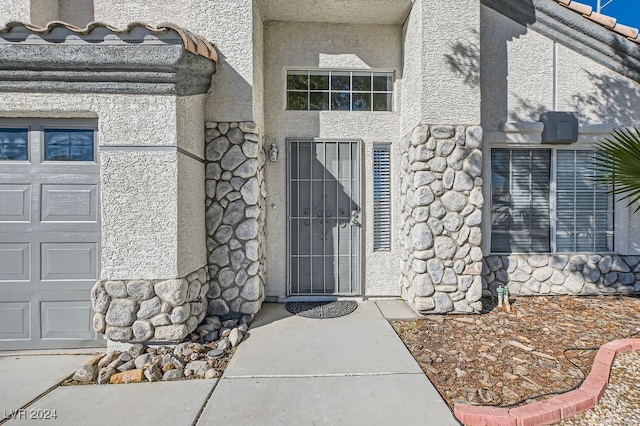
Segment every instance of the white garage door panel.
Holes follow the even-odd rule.
[[[30,243],[4,243],[0,242],[0,283],[8,281],[30,281]]]
[[[30,204],[31,192],[31,185],[27,184],[0,184],[0,222],[28,222],[31,220],[30,215],[31,208]]]
[[[70,243],[53,242],[51,243],[41,243],[41,281],[64,280],[90,280],[95,281],[98,279],[97,270],[97,243]]]
[[[95,339],[96,335],[91,326],[93,314],[90,301],[53,301],[41,302],[40,306],[41,310],[40,314],[41,318],[42,339],[68,339],[72,340]]]
[[[2,348],[2,339],[6,339],[17,340],[17,339],[28,340],[31,338],[30,309],[31,305],[30,302],[6,302],[2,301],[0,304],[0,348]]]
[[[81,184],[67,185],[58,185],[46,184],[42,186],[42,204],[41,213],[43,222],[88,222],[97,223],[97,185],[85,185]]]

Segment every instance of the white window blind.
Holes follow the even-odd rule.
[[[491,248],[493,252],[515,253],[550,252],[550,174],[551,150],[509,149],[492,149],[492,229]]]
[[[492,182],[492,219],[491,250],[495,253],[604,252],[613,252],[614,228],[614,200],[607,192],[607,188],[595,183],[593,169],[589,166],[593,161],[593,150],[544,149],[491,149]]]
[[[373,166],[374,178],[373,186],[374,192],[374,250],[391,250],[391,182],[390,149],[390,145],[386,144],[376,144],[374,147],[373,158],[374,162]]]
[[[558,150],[557,155],[557,215],[556,238],[556,251],[560,252],[599,251],[613,251],[613,219],[614,211],[612,198],[607,192],[607,188],[594,182],[595,171],[589,166],[593,161],[593,151],[570,151]]]

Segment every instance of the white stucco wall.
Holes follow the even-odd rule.
[[[258,17],[254,14],[254,4],[252,0],[186,0],[187,21],[189,29],[202,35],[214,43],[221,57],[207,100],[206,111],[206,119],[212,121],[254,121],[254,85],[256,77],[254,67],[257,46],[254,46],[254,27],[259,30],[260,24],[253,21]]]
[[[478,72],[480,36],[479,32],[480,18],[480,0],[459,0],[454,2],[432,1],[423,0],[422,2],[414,4],[414,9],[419,6],[422,17],[422,42],[421,91],[422,95],[421,110],[421,122],[429,124],[467,124],[472,125],[480,123],[480,87],[471,77]],[[461,50],[466,54],[457,54]]]
[[[182,277],[206,265],[206,248],[205,211],[205,174],[204,163],[179,153],[178,157],[177,198],[177,250],[179,254],[177,266],[177,275]]]
[[[483,125],[486,132],[497,131],[501,123],[538,121],[542,112],[553,110],[578,112],[581,124],[592,124],[605,123],[614,126],[630,126],[640,124],[640,85],[614,72],[579,53],[517,23],[487,7],[482,7],[482,55],[481,62]]]
[[[93,0],[93,6],[94,20],[111,24],[117,26],[124,26],[131,22],[143,22],[155,25],[165,22],[171,22],[181,25],[188,25],[187,15],[188,11],[187,0],[156,1],[138,0]],[[64,2],[69,2],[72,0],[61,0]]]
[[[30,7],[31,9],[31,0],[11,0],[3,3],[2,10],[2,16],[0,16],[0,19],[2,19],[2,24],[12,21],[24,21],[29,22],[31,15]]]
[[[399,107],[400,92],[398,80],[395,89],[395,112],[313,112],[285,110],[286,82],[286,68],[325,68],[370,69],[400,72],[401,64],[401,42],[402,32],[400,26],[384,26],[321,24],[272,21],[265,24],[265,134],[268,144],[275,137],[282,155],[279,162],[266,164],[267,198],[267,296],[285,297],[286,293],[286,138],[323,138],[362,139],[364,143],[364,163],[363,186],[365,197],[362,201],[365,207],[363,221],[365,239],[365,285],[367,295],[398,295],[397,278],[399,274],[396,244],[391,252],[373,252],[372,207],[372,143],[377,142],[398,143],[400,122]],[[394,150],[393,165],[399,164],[396,148]],[[393,183],[397,188],[398,180],[394,179]],[[394,222],[394,232],[399,225]],[[395,187],[394,193],[400,193]],[[399,216],[395,211],[394,218]]]
[[[178,157],[177,206],[178,222],[177,227],[178,249],[178,276],[184,276],[206,265],[205,197],[205,189],[204,162],[188,156],[180,152]],[[204,107],[206,95],[197,95],[185,97],[178,97],[176,105],[176,118],[177,146],[194,156],[202,160],[204,156]]]

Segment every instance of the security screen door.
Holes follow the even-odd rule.
[[[360,145],[358,141],[335,141],[289,140],[287,157],[289,182],[288,191],[288,278],[290,295],[360,295],[360,286],[361,203],[360,198]]]

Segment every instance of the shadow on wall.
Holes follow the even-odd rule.
[[[460,42],[458,42],[452,46],[452,53],[444,55],[451,71],[464,78],[464,83],[473,87],[478,87],[480,84],[480,47],[479,43],[466,45]],[[479,34],[477,30],[473,29],[471,31],[475,38],[479,40]]]
[[[609,122],[615,126],[639,125],[640,121],[640,91],[639,86],[630,80],[612,75],[590,72],[585,70],[592,87],[592,91],[573,95],[571,104],[577,112],[580,122]]]
[[[482,4],[493,10],[481,8],[481,21],[480,48],[483,53],[480,57],[479,71],[482,77],[481,94],[481,122],[485,131],[497,130],[500,123],[508,121],[509,112],[508,101],[509,88],[508,84],[509,66],[508,43],[528,33],[527,25],[533,24],[536,20],[536,12],[532,0],[519,1],[508,7],[503,5],[501,1],[493,0],[483,0]],[[455,49],[452,58],[456,59],[456,64],[461,67],[471,60],[462,53],[474,53],[472,49],[468,47],[466,51],[461,51],[457,56]],[[494,10],[501,10],[504,15],[513,20],[504,25],[503,19],[497,20],[490,14],[500,14]]]
[[[217,62],[216,73],[212,76],[212,80],[206,101],[205,109],[206,113],[206,120],[211,120],[219,122],[246,121],[256,121],[253,112],[253,89],[251,84],[237,71],[230,65],[224,53],[217,49],[219,56],[219,61]],[[262,122],[257,124],[262,127]]]
[[[43,25],[53,20],[59,20],[80,27],[84,27],[90,22],[95,21],[94,5],[93,0],[58,0],[52,10],[51,1],[45,0],[31,0],[30,9],[31,22],[36,24]]]

